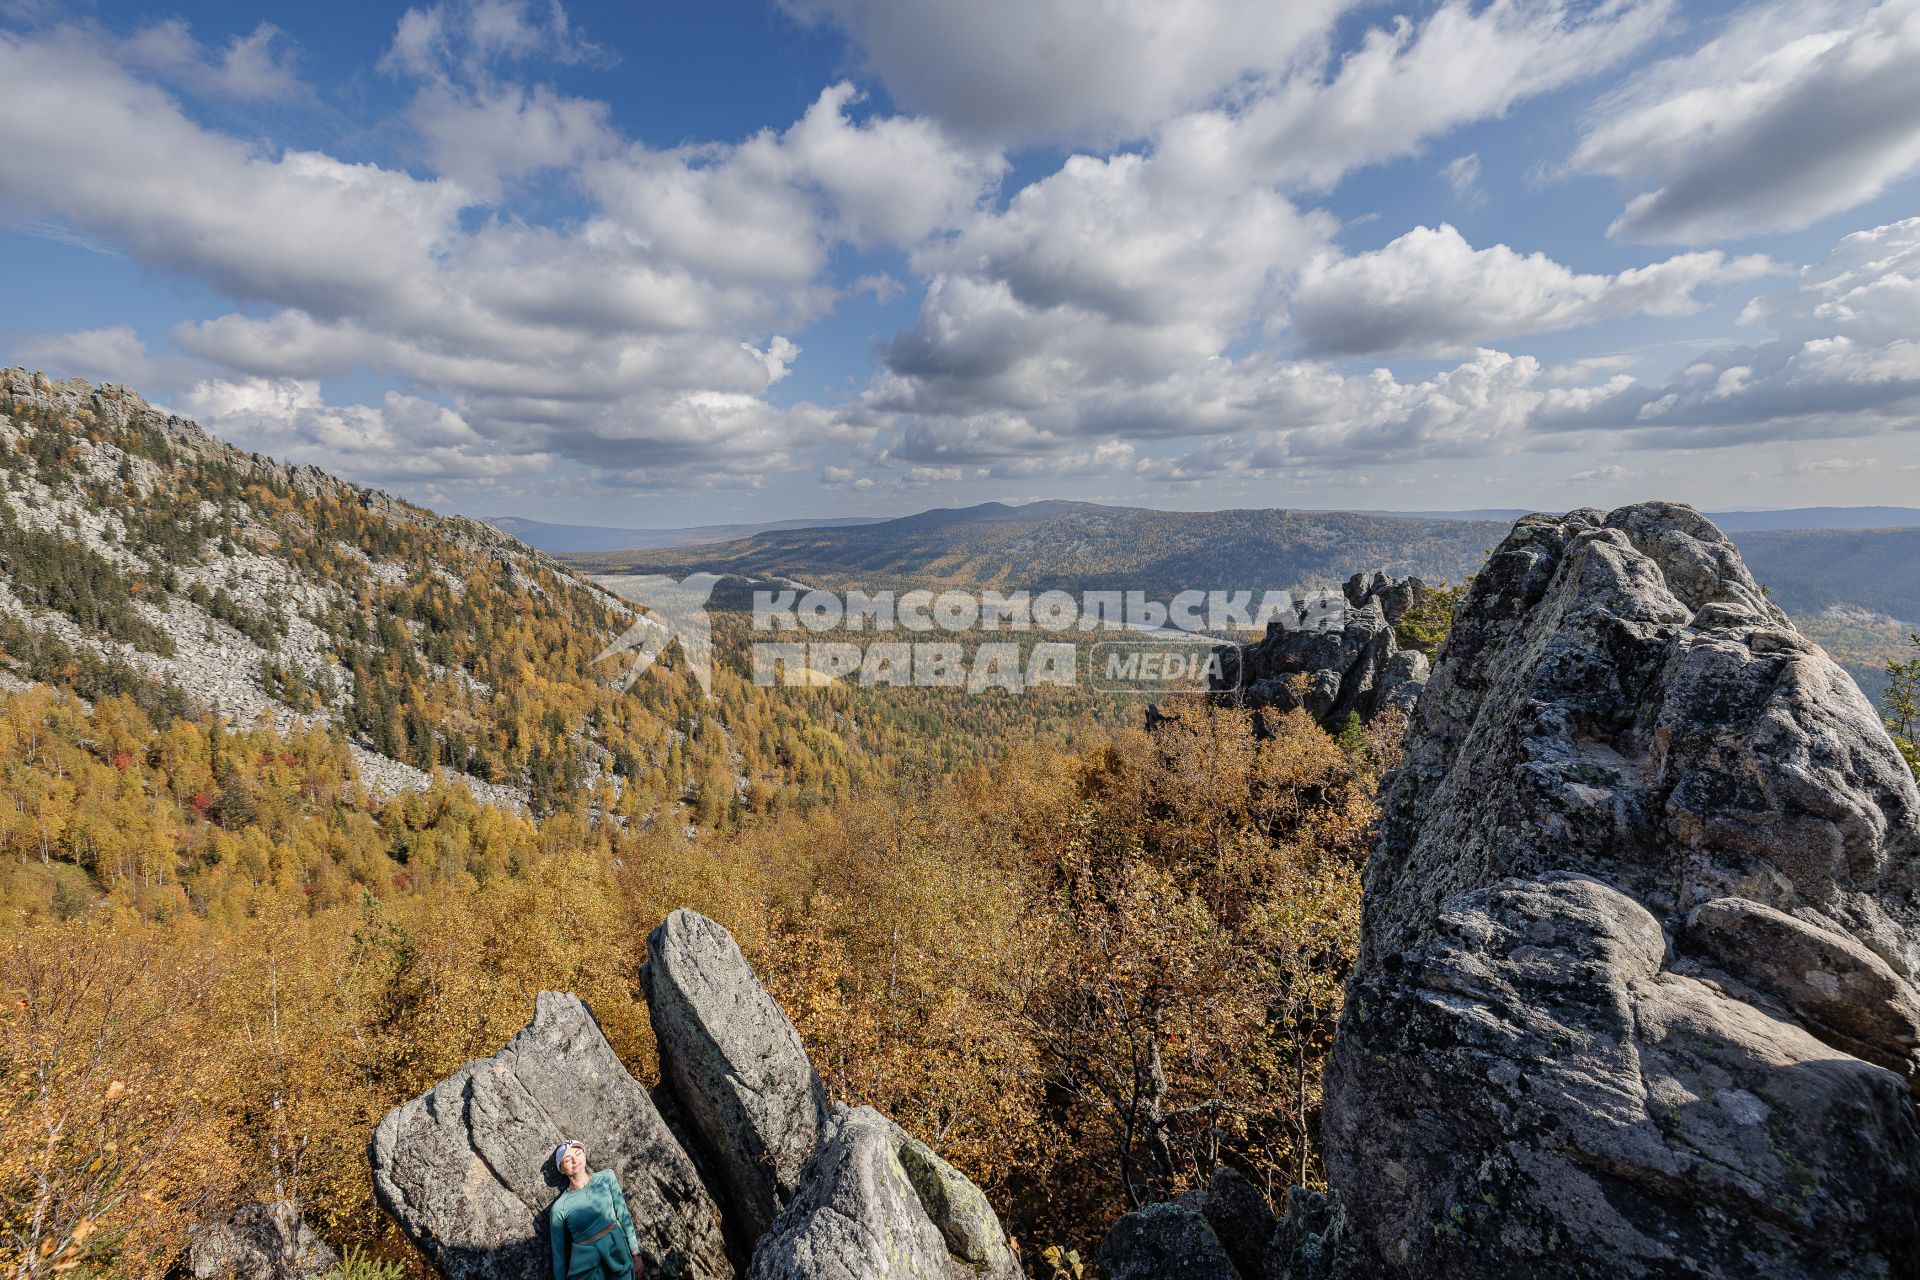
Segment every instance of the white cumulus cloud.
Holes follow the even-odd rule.
[[[1522,254],[1503,244],[1476,250],[1450,224],[1416,228],[1380,249],[1349,257],[1323,254],[1307,266],[1291,298],[1292,324],[1307,351],[1340,356],[1373,353],[1446,354],[1469,350],[1494,340],[1569,328],[1636,313],[1663,316],[1689,315],[1701,306],[1696,291],[1704,287],[1750,281],[1777,270],[1763,255],[1733,258],[1716,251],[1692,253],[1612,274],[1578,273],[1540,253]]]
[[[1907,0],[1870,4],[1847,0],[1792,0],[1735,13],[1721,33],[1695,51],[1644,70],[1598,106],[1571,160],[1574,168],[1615,177],[1631,197],[1612,229],[1618,234],[1645,241],[1701,242],[1797,228],[1860,204],[1920,171],[1920,4]]]
[[[119,249],[147,268],[203,282],[246,308],[175,327],[168,357],[148,357],[119,342],[120,378],[160,369],[159,391],[189,385],[183,361],[213,370],[196,402],[219,408],[219,387],[295,387],[317,396],[320,379],[370,372],[446,403],[507,468],[560,457],[623,483],[756,482],[769,470],[797,465],[795,448],[871,434],[856,405],[840,416],[807,404],[777,410],[763,398],[800,352],[789,335],[827,313],[841,295],[827,269],[835,246],[911,245],[971,215],[1004,169],[999,154],[960,144],[926,120],[876,114],[857,119],[852,88],[830,85],[798,122],[739,141],[654,150],[614,133],[604,107],[500,79],[490,68],[524,58],[587,56],[561,10],[487,2],[409,12],[389,60],[399,72],[427,77],[410,114],[437,166],[433,176],[242,140],[197,122],[161,88],[110,57],[79,28],[0,34],[0,82],[35,84],[0,104],[0,207],[13,217],[41,218]],[[399,408],[282,401],[277,408],[224,406],[221,421],[295,448],[324,430],[340,442],[339,468],[400,466],[382,456],[428,422]],[[581,217],[545,225],[497,208],[513,178],[558,166],[589,203]],[[111,334],[44,336],[41,347],[106,376]],[[423,441],[421,474],[479,476],[478,448]],[[888,199],[888,183],[902,183],[908,198]],[[356,447],[355,430],[381,446]]]

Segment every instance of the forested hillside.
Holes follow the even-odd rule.
[[[372,1202],[363,1149],[377,1117],[524,1023],[538,989],[580,992],[635,1070],[652,1055],[636,977],[648,928],[682,905],[726,921],[797,1023],[834,1097],[881,1107],[981,1182],[1021,1241],[1087,1250],[1118,1211],[1199,1183],[1223,1157],[1246,1169],[1270,1195],[1317,1172],[1318,1082],[1356,935],[1360,868],[1376,782],[1396,749],[1389,729],[1338,744],[1301,712],[1275,719],[1258,738],[1243,713],[1194,709],[1151,735],[1131,728],[1080,754],[1025,746],[935,787],[864,787],[833,806],[747,818],[720,841],[559,811],[540,820],[478,803],[458,784],[381,800],[368,797],[337,737],[235,730],[175,717],[163,731],[122,695],[94,704],[42,687],[0,701],[0,926],[11,1008],[0,1024],[0,1201],[10,1255],[107,1275],[157,1275],[193,1226],[249,1201],[291,1196],[326,1238],[412,1269],[419,1264]]]
[[[176,1263],[191,1228],[247,1202],[290,1197],[328,1241],[403,1272],[421,1265],[372,1201],[364,1148],[375,1119],[520,1025],[540,988],[578,991],[636,1070],[651,1057],[637,977],[647,931],[675,906],[694,906],[730,927],[797,1022],[835,1098],[879,1106],[977,1178],[1031,1251],[1087,1249],[1127,1206],[1196,1184],[1224,1156],[1274,1192],[1315,1170],[1318,1076],[1352,954],[1365,826],[1397,726],[1333,738],[1304,715],[1273,716],[1257,736],[1246,713],[1190,705],[1145,734],[1140,702],[1051,689],[1021,700],[936,689],[756,689],[746,677],[737,619],[722,619],[711,703],[676,658],[621,693],[594,659],[628,621],[624,604],[490,530],[226,447],[121,388],[52,383],[14,371],[0,406],[0,962],[9,995],[0,1024],[0,1259],[18,1275],[154,1276]]]
[[[1740,534],[1736,540],[1758,579],[1767,584],[1784,608],[1797,615],[1812,614],[1834,605],[1859,607],[1899,619],[1920,620],[1920,527],[1903,528],[1764,531]]]
[[[158,413],[127,388],[62,383],[10,369],[0,390],[0,679],[56,682],[87,698],[124,693],[158,722],[219,712],[245,726],[261,720],[291,734],[317,727],[338,733],[365,784],[382,793],[425,787],[436,768],[491,801],[543,813],[581,804],[626,820],[650,820],[685,800],[706,823],[740,808],[827,802],[873,765],[830,702],[759,698],[731,665],[717,674],[712,705],[672,657],[628,694],[616,693],[596,659],[633,618],[631,607],[495,530],[219,444],[190,423]]]

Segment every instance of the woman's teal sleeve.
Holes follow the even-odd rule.
[[[560,1201],[556,1200],[549,1212],[549,1233],[552,1250],[553,1272],[554,1280],[567,1280],[567,1243],[564,1238],[566,1229],[564,1216],[560,1211]]]

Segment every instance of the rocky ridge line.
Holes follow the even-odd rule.
[[[264,717],[283,734],[332,723],[335,716],[294,711],[269,694],[255,675],[265,659],[296,669],[309,681],[327,669],[322,632],[299,612],[325,606],[335,589],[332,584],[305,580],[284,562],[244,549],[212,555],[204,565],[173,566],[183,589],[156,603],[146,599],[134,605],[143,617],[172,641],[176,652],[167,657],[91,633],[56,612],[30,609],[0,580],[0,614],[10,614],[67,645],[90,650],[125,664],[149,678],[173,682],[194,704],[244,724]],[[490,559],[520,588],[540,590],[526,566],[537,565],[569,578],[571,571],[482,522],[461,516],[442,516],[382,492],[351,484],[308,464],[284,465],[217,440],[195,423],[152,406],[132,388],[110,383],[95,386],[81,379],[54,380],[19,367],[0,368],[0,393],[16,404],[65,418],[153,432],[182,458],[230,466],[242,474],[276,478],[302,492],[360,506],[387,519],[423,528]],[[21,524],[68,538],[123,569],[147,572],[150,567],[126,545],[126,530],[116,515],[91,509],[80,495],[33,483],[27,492],[0,491]],[[185,598],[185,590],[197,584],[250,601],[274,593],[288,601],[287,633],[273,653]],[[119,484],[123,465],[140,491],[149,494],[162,478],[162,467],[107,443],[74,438],[75,468],[90,480]],[[351,742],[355,766],[368,789],[379,796],[426,790],[430,773]],[[525,811],[528,796],[518,787],[443,769],[444,776],[465,786],[481,803]],[[371,561],[356,548],[348,548],[376,580],[392,584],[406,579],[409,565]],[[17,446],[31,428],[0,413],[0,439]],[[350,678],[335,665],[331,672],[340,684],[332,705],[335,714],[351,702]],[[609,608],[631,617],[631,605],[595,585],[581,584]],[[241,528],[273,532],[243,509]],[[435,669],[435,674],[464,678],[467,672]]]

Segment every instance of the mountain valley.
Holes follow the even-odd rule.
[[[678,1247],[716,1278],[786,1257],[779,1274],[810,1280],[810,1241],[837,1236],[835,1161],[882,1150],[939,1170],[954,1204],[906,1181],[863,1204],[930,1263],[982,1248],[1007,1279],[1078,1280],[1205,1261],[1216,1280],[1319,1275],[1313,1259],[1424,1247],[1371,1117],[1424,1134],[1434,1118],[1353,1063],[1329,1076],[1337,1045],[1365,1039],[1400,1077],[1449,1072],[1448,1094],[1497,1111],[1512,1101],[1450,1055],[1362,929],[1363,874],[1379,838],[1418,843],[1420,791],[1470,843],[1478,803],[1498,805],[1509,832],[1543,804],[1564,831],[1597,820],[1591,793],[1651,785],[1659,715],[1752,715],[1789,724],[1863,814],[1913,791],[1874,712],[1807,636],[1893,695],[1887,659],[1908,660],[1911,529],[1756,530],[1737,549],[1686,507],[1488,521],[1260,510],[1181,514],[1066,502],[930,511],[903,520],[766,530],[718,544],[549,556],[479,523],[223,445],[131,392],[10,370],[0,388],[0,958],[21,1009],[0,1025],[7,1062],[33,1063],[43,1082],[0,1108],[0,1183],[30,1255],[84,1274],[141,1276],[247,1246],[247,1240],[325,1241],[344,1280],[490,1274],[537,1243],[524,1211],[547,1193],[530,1169],[504,1169],[488,1212],[425,1208],[460,1161],[487,1163],[509,1132],[559,1133],[554,1111],[625,1114],[696,1086],[668,1078],[704,1045],[650,967],[671,927],[702,928],[730,983],[717,1004],[761,1009],[722,1065],[788,1063],[766,1086],[815,1108],[820,1147],[783,1155],[791,1199],[743,1213],[737,1191],[694,1194],[699,1161],[746,1160],[755,1137],[675,1128],[673,1103],[619,1156],[631,1182],[656,1157],[681,1171],[680,1199],[646,1201],[664,1260]],[[1281,632],[1238,650],[1257,697],[754,684],[746,610],[754,587],[1128,591],[1331,589],[1344,620],[1326,637]],[[1452,891],[1475,940],[1535,919],[1601,920],[1567,954],[1669,929],[1740,970],[1743,983],[1786,981],[1764,962],[1766,929],[1793,929],[1739,897],[1698,922],[1544,872],[1536,894],[1450,882],[1467,866],[1420,846],[1396,894],[1406,903]],[[1850,1003],[1806,1005],[1818,991],[1751,997],[1842,1047],[1848,1072],[1903,1070],[1898,975],[1851,936],[1792,937],[1846,955]],[[713,613],[712,697],[678,641],[636,680],[623,679],[641,612],[592,576],[723,574]],[[1899,1107],[1878,1075],[1870,1091],[1868,1155],[1809,1151],[1820,1180],[1809,1213],[1885,1198],[1900,1179],[1871,1160],[1904,1148]],[[1469,726],[1516,704],[1550,709],[1533,733],[1571,779],[1546,802],[1514,788],[1521,769]],[[1567,1225],[1522,1182],[1433,1235],[1435,1258],[1494,1258],[1475,1225],[1507,1213],[1529,1249]],[[1729,1045],[1700,1070],[1745,1072],[1742,996],[1713,997]],[[442,1166],[418,1169],[369,1137],[404,1125],[431,1134]],[[1582,618],[1625,609],[1616,650],[1534,601],[1561,592]],[[1464,1174],[1446,1148],[1424,1152],[1419,1185],[1456,1199]],[[493,1105],[505,1121],[432,1102],[520,1071]],[[1422,973],[1476,963],[1443,930],[1418,943]],[[1623,653],[1633,708],[1615,707],[1613,683],[1560,687]],[[1556,740],[1575,706],[1611,735],[1604,750]],[[1747,720],[1712,740],[1676,736],[1706,776],[1720,742],[1750,743]],[[99,1158],[24,1141],[51,1117]],[[1362,1027],[1343,1012],[1356,981],[1393,1020]],[[1575,654],[1564,666],[1459,658],[1460,651]],[[1896,1257],[1893,1227],[1858,1231],[1862,1257]],[[1482,696],[1473,672],[1498,668],[1525,696]],[[1741,683],[1715,694],[1712,656],[1736,653]],[[1792,1161],[1764,1165],[1762,1201],[1794,1178]],[[1595,828],[1586,865],[1607,871],[1614,836]],[[1771,757],[1734,766],[1786,795]],[[753,1037],[769,1027],[799,1048],[790,1062]],[[1692,959],[1659,981],[1707,990]],[[1801,1248],[1792,1232],[1768,1237],[1779,1257]]]

